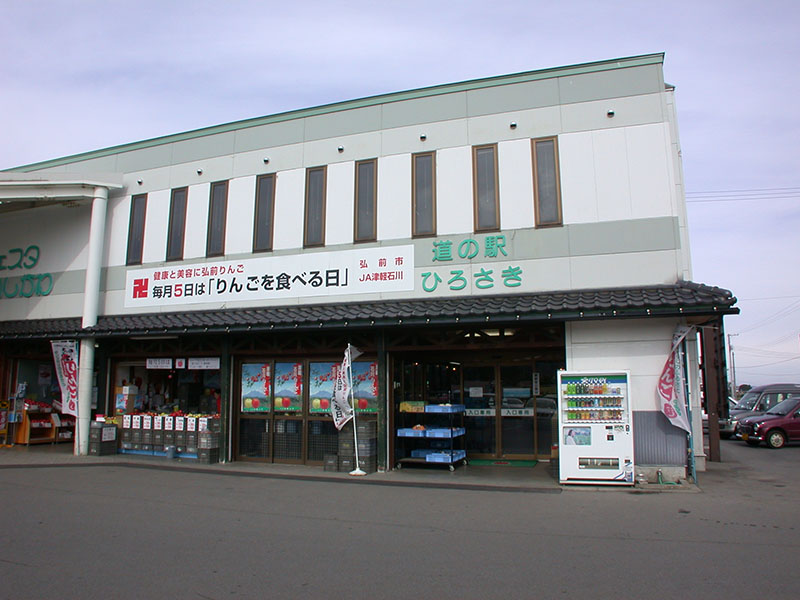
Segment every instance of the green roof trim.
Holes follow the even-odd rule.
[[[227,123],[110,147],[7,169],[1,172],[21,172],[34,171],[141,149],[264,125],[378,105],[499,86],[522,83],[546,79],[658,64],[663,64],[664,52],[614,59],[484,78],[371,96],[359,99],[342,101],[310,108],[300,109]]]

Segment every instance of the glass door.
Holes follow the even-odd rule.
[[[534,444],[535,418],[535,408],[533,384],[533,368],[529,365],[499,366],[501,396],[500,415],[500,448],[499,457],[512,458],[533,458],[536,452]]]
[[[462,370],[463,374],[463,393],[465,408],[466,447],[468,455],[477,458],[497,458],[498,418],[496,396],[496,375],[494,366],[464,366]]]

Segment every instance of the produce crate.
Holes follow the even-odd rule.
[[[438,451],[434,449],[415,449],[411,451],[411,458],[424,458],[433,453]]]
[[[359,438],[358,445],[358,452],[359,456],[373,456],[377,454],[377,440],[373,438],[362,442]]]
[[[219,433],[207,431],[203,432],[200,432],[198,436],[198,448],[206,449],[217,448],[219,447]]]
[[[324,457],[324,471],[338,471],[338,456],[334,454],[325,454]]]

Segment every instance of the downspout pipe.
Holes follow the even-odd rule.
[[[84,291],[84,298],[82,318],[82,329],[97,325],[98,311],[100,299],[100,284],[105,235],[108,197],[108,187],[97,186],[94,190],[90,226],[88,255]],[[81,338],[80,345],[78,391],[78,413],[74,452],[75,455],[88,455],[89,432],[91,417],[91,407],[94,381],[95,336]]]

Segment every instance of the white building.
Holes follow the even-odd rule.
[[[339,362],[347,342],[361,349],[362,416],[378,423],[377,464],[391,469],[400,455],[396,436],[401,402],[473,399],[465,418],[467,455],[474,459],[550,459],[558,442],[553,406],[557,370],[629,370],[637,468],[686,477],[686,435],[663,416],[654,392],[678,324],[706,325],[721,336],[722,315],[738,312],[730,292],[692,282],[688,230],[673,87],[663,81],[661,53],[496,77],[384,95],[236,122],[20,167],[1,174],[0,354],[6,398],[25,380],[34,399],[53,401],[53,384],[33,386],[52,359],[49,340],[78,339],[81,345],[80,403],[85,426],[94,394],[98,414],[127,410],[121,387],[135,385],[134,404],[174,403],[187,412],[222,412],[223,460],[257,460],[322,464],[323,456],[336,451],[335,429],[325,408],[331,364]],[[694,337],[689,345],[689,387],[694,424],[699,433],[700,373]],[[693,447],[701,469],[705,461],[700,435]],[[87,451],[80,434],[76,449]]]

